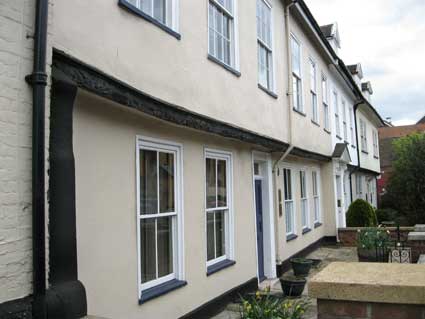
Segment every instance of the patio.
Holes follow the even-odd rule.
[[[342,247],[334,245],[336,246],[322,246],[305,257],[307,258],[316,259],[320,259],[321,263],[316,267],[312,268],[307,279],[307,284],[304,290],[301,298],[309,303],[308,309],[305,315],[305,319],[317,319],[317,306],[316,299],[309,298],[307,294],[308,292],[308,279],[312,277],[329,264],[336,261],[354,262],[358,262],[357,252],[355,247]],[[232,303],[227,306],[227,309],[212,319],[235,319],[240,318],[239,313],[239,304],[235,303]],[[282,295],[282,290],[278,279],[267,280],[260,284],[260,289],[264,289],[269,286],[272,294]],[[291,270],[284,274],[291,274],[293,270]]]

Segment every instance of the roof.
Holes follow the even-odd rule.
[[[416,123],[419,124],[425,124],[425,115]]]
[[[333,24],[330,24],[326,25],[320,26],[320,29],[325,37],[331,37],[334,35],[332,34],[333,28]]]
[[[333,158],[337,158],[347,163],[351,162],[351,159],[348,148],[346,143],[337,143],[335,146],[332,156]]]
[[[356,63],[358,64],[347,65],[348,70],[349,70],[352,75],[358,75],[358,76],[361,80],[363,77],[363,73],[362,68],[360,63]]]
[[[368,82],[363,82],[361,85],[362,92],[363,91],[367,91],[371,94],[373,94],[373,91],[372,86],[370,81],[366,81]]]

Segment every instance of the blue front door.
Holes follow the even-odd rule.
[[[262,180],[255,180],[255,190],[256,206],[257,240],[258,265],[258,273],[260,282],[265,279],[264,270],[264,255],[263,232],[263,215],[262,192]]]

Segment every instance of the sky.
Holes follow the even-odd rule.
[[[341,40],[341,47],[339,55],[347,65],[361,62],[364,75],[363,81],[371,81],[373,90],[372,103],[384,119],[390,117],[394,125],[403,125],[414,124],[425,115],[425,0],[304,0],[320,25],[337,22]]]

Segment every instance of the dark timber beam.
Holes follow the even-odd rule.
[[[53,77],[57,74],[61,74],[80,88],[88,91],[92,93],[159,119],[183,126],[228,138],[234,139],[263,147],[270,151],[283,152],[288,148],[288,144],[278,140],[223,122],[190,111],[182,107],[159,100],[130,86],[123,82],[110,76],[95,68],[73,58],[58,50],[54,50],[53,59]]]

